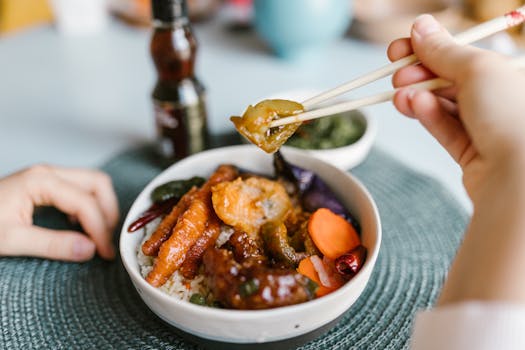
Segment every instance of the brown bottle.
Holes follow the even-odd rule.
[[[154,30],[151,42],[150,50],[158,75],[158,79],[152,94],[154,106],[160,153],[169,160],[181,159],[191,154],[201,151],[206,148],[208,135],[206,121],[206,113],[204,97],[204,89],[194,75],[194,67],[196,55],[197,44],[191,28],[186,5],[186,0],[152,0],[153,24]]]

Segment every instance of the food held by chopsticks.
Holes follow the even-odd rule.
[[[271,122],[283,117],[288,117],[302,113],[304,109],[300,103],[287,100],[276,99],[272,100],[265,100],[258,103],[254,106],[250,105],[241,117],[233,115],[230,119],[234,124],[238,131],[251,142],[268,153],[274,153],[293,135],[301,123],[294,123],[273,128],[271,128]]]

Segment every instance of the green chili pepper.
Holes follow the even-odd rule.
[[[239,287],[239,293],[243,298],[251,295],[257,292],[259,288],[259,280],[254,278],[242,283]]]
[[[285,263],[291,267],[297,267],[300,261],[308,256],[305,252],[298,252],[292,247],[288,241],[287,231],[286,227],[283,223],[277,224],[271,222],[264,224],[261,228],[261,234],[266,250],[277,260]]]
[[[205,306],[207,305],[205,297],[199,293],[195,293],[193,294],[192,294],[189,300],[192,303],[198,305]]]
[[[186,193],[194,186],[200,187],[205,181],[205,179],[200,177],[193,177],[186,180],[176,180],[168,182],[155,188],[151,194],[151,198],[153,202],[160,202],[165,201],[172,198],[177,198],[179,199]]]

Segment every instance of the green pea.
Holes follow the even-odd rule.
[[[242,298],[247,297],[257,292],[259,288],[259,280],[254,278],[242,283],[239,287],[239,293]]]
[[[192,294],[189,300],[192,303],[198,305],[205,306],[207,305],[205,297],[199,293],[195,293],[193,294]]]

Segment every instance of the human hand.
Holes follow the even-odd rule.
[[[401,87],[438,76],[450,81],[455,85],[451,88],[443,89],[434,93],[404,89],[398,92],[394,99],[394,104],[401,113],[418,119],[422,124],[444,147],[463,169],[463,179],[466,189],[474,203],[479,200],[481,189],[489,182],[497,183],[505,180],[505,176],[515,176],[517,169],[521,174],[525,173],[525,138],[523,138],[525,101],[522,94],[525,89],[525,76],[510,65],[509,60],[494,53],[476,48],[459,46],[454,41],[450,34],[429,15],[424,15],[417,19],[413,27],[411,37],[394,41],[387,50],[390,60],[397,60],[414,52],[424,65],[406,67],[397,72],[393,78],[394,87]]]
[[[56,167],[44,165],[37,165],[0,179],[0,250],[0,256],[30,256],[69,261],[85,261],[91,259],[96,251],[103,259],[114,259],[115,251],[112,242],[112,233],[118,221],[119,214],[117,200],[109,176],[98,171]],[[52,206],[77,219],[87,234],[73,231],[59,231],[33,226],[33,216],[34,208],[40,206]]]
[[[522,135],[525,128],[524,108],[525,75],[512,67],[509,60],[496,54],[473,47],[463,47],[456,44],[450,34],[429,15],[418,17],[413,27],[410,39],[398,39],[389,46],[388,54],[392,61],[415,52],[423,64],[402,69],[393,76],[393,85],[400,87],[438,76],[453,83],[453,87],[433,92],[402,89],[395,95],[394,102],[399,111],[418,120],[444,147],[462,168],[465,187],[473,202],[474,211],[466,233],[446,279],[438,304],[442,305],[472,300],[492,300],[525,303],[525,276],[522,272],[525,267],[525,215],[525,139]]]

